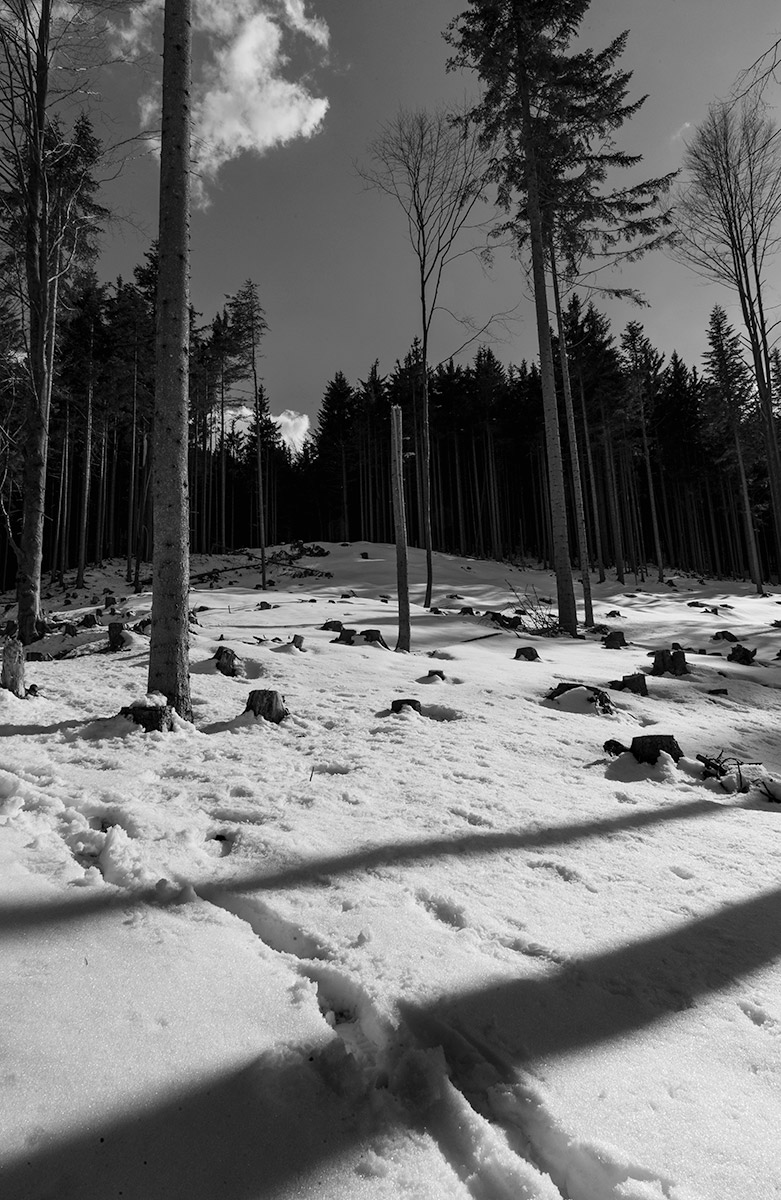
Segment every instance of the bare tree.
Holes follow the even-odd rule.
[[[83,3],[56,4],[54,0],[4,0],[0,6],[0,237],[8,249],[2,265],[23,321],[28,384],[24,400],[23,511],[21,531],[15,539],[9,522],[8,535],[16,555],[19,637],[25,645],[39,636],[45,487],[59,283],[79,256],[87,238],[104,212],[91,199],[95,186],[91,175],[100,149],[83,114],[68,135],[64,118],[75,105],[84,108],[89,89],[88,69],[96,60],[109,4]]]
[[[428,357],[430,331],[437,308],[443,273],[449,263],[474,249],[464,247],[458,237],[469,225],[481,193],[489,157],[487,151],[481,148],[476,130],[447,111],[400,110],[369,145],[370,163],[357,169],[368,186],[396,199],[406,217],[409,240],[417,262],[421,341],[420,371],[421,375],[423,459],[422,470],[422,509],[427,568],[425,607],[431,604],[433,583],[431,489],[431,450],[429,412]]]
[[[192,720],[189,678],[189,630],[188,615],[189,567],[188,424],[190,161],[191,119],[191,0],[166,0],[164,31],[159,240],[153,466],[153,595],[148,690],[161,692],[182,718]]]
[[[674,254],[699,274],[724,285],[738,295],[760,403],[776,540],[776,562],[781,568],[781,464],[773,402],[771,327],[767,307],[767,271],[781,244],[781,143],[760,99],[748,95],[739,104],[715,103],[685,150],[684,164],[689,180],[680,188],[675,216],[678,238]]]

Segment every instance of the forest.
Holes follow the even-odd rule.
[[[670,572],[752,580],[757,591],[781,573],[781,460],[778,443],[781,361],[774,345],[767,276],[778,237],[781,158],[761,86],[775,71],[774,48],[740,98],[714,103],[686,147],[683,172],[636,182],[642,155],[619,149],[615,135],[642,107],[620,62],[629,35],[622,33],[600,51],[573,49],[572,41],[590,3],[473,3],[442,32],[453,52],[450,67],[472,73],[482,89],[470,106],[434,113],[400,111],[379,133],[360,172],[368,185],[400,202],[418,270],[419,334],[388,371],[368,354],[364,379],[323,378],[319,415],[300,453],[285,445],[263,379],[263,344],[275,298],[247,278],[210,318],[185,308],[187,479],[190,550],[211,553],[311,539],[392,541],[396,538],[391,491],[391,414],[398,409],[408,539],[429,554],[428,604],[431,550],[542,564],[556,572],[562,628],[574,632],[573,570],[589,590],[590,574],[663,578]],[[0,167],[4,253],[0,275],[0,587],[17,587],[22,641],[31,641],[45,583],[82,582],[87,564],[120,557],[136,590],[149,578],[155,538],[154,455],[172,440],[155,432],[156,365],[160,362],[162,252],[173,255],[169,238],[152,243],[130,279],[102,280],[101,250],[112,215],[100,202],[99,169],[105,152],[88,106],[72,117],[78,89],[51,85],[58,64],[84,60],[93,71],[94,6],[81,6],[79,22],[43,3],[5,3],[0,33],[5,54],[0,99],[6,120]],[[433,362],[428,339],[444,273],[458,252],[478,199],[494,215],[481,226],[489,243],[518,257],[534,296],[540,359],[505,365],[492,347],[491,328],[468,340],[471,358]],[[743,321],[736,329],[719,303],[712,308],[702,362],[691,363],[645,336],[639,291],[605,281],[604,271],[666,252],[734,293]],[[633,319],[614,329],[598,305],[600,296],[624,298]],[[189,4],[169,2],[165,9],[185,20]],[[615,173],[629,169],[632,183],[615,183]]]
[[[737,334],[716,306],[707,332],[709,349],[698,369],[651,346],[639,321],[632,321],[616,336],[597,307],[572,298],[566,312],[578,450],[583,472],[589,567],[603,578],[605,570],[642,576],[655,569],[654,510],[664,569],[738,579],[751,576],[749,529],[755,530],[762,579],[778,571],[760,416]],[[420,343],[412,345],[387,376],[369,362],[364,380],[349,381],[341,372],[325,383],[316,428],[297,456],[283,442],[259,376],[265,315],[256,286],[248,281],[209,324],[191,333],[190,422],[191,549],[197,553],[310,539],[394,541],[390,491],[390,409],[400,405],[405,427],[405,478],[410,541],[422,546],[420,482]],[[151,557],[152,522],[150,485],[154,359],[154,251],[132,280],[102,286],[93,271],[77,274],[67,287],[58,338],[47,487],[47,573],[56,581],[110,556],[127,560],[127,580],[138,585]],[[430,383],[434,546],[439,550],[490,558],[551,562],[542,399],[536,363],[504,367],[489,346],[482,346],[468,364],[444,363],[429,369]],[[5,404],[24,386],[25,369],[8,334],[3,361]],[[6,509],[14,522],[22,499],[13,468],[6,479]],[[15,566],[8,539],[3,537],[4,588],[12,586]],[[568,469],[568,500],[572,510],[572,474]],[[572,559],[578,561],[572,521]]]

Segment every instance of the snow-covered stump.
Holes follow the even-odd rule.
[[[514,656],[515,661],[521,660],[532,661],[540,661],[540,657],[536,649],[531,646],[524,646],[517,649]]]
[[[4,646],[2,668],[0,675],[0,687],[10,691],[19,698],[24,698],[26,694],[24,677],[25,671],[25,650],[20,640],[14,637],[9,639]]]
[[[610,631],[603,639],[603,644],[606,649],[619,649],[624,648],[628,645],[623,631]]]
[[[237,665],[237,655],[233,650],[226,646],[222,646],[217,649],[214,655],[215,664],[217,671],[228,677],[236,677],[238,673]]]
[[[379,629],[367,629],[361,631],[360,636],[363,637],[367,644],[371,644],[378,645],[385,649],[389,649]]]
[[[256,718],[262,718],[270,722],[278,724],[290,714],[284,704],[283,697],[276,690],[260,689],[250,691],[244,711],[253,713]]]
[[[647,696],[648,692],[646,676],[641,673],[623,676],[620,680],[611,681],[608,685],[611,689],[622,691],[628,691],[641,696]]]
[[[124,628],[124,622],[111,621],[108,626],[108,648],[110,652],[120,651],[124,649],[125,645],[123,634]]]
[[[172,706],[167,705],[135,705],[121,708],[119,715],[129,719],[143,728],[145,732],[171,732],[174,727],[174,710]]]
[[[422,711],[421,701],[413,698],[394,699],[391,704],[391,711],[396,714],[400,713],[405,707],[411,708],[415,711],[420,714]]]
[[[614,755],[630,752],[638,762],[653,765],[657,762],[661,751],[669,754],[676,763],[684,755],[674,736],[668,735],[655,734],[653,735],[642,735],[632,739],[631,745],[627,747],[615,740],[606,741],[603,748],[605,752]]]
[[[684,651],[679,649],[672,650],[662,649],[653,652],[653,664],[651,670],[652,675],[659,676],[669,673],[678,677],[690,673]]]
[[[740,644],[735,644],[728,656],[728,661],[737,663],[740,665],[752,666],[757,652],[756,648],[751,649]]]

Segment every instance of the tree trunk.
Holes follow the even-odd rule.
[[[81,483],[81,497],[76,584],[76,588],[83,588],[86,564],[87,530],[89,519],[93,421],[93,371],[94,325],[91,325],[90,330],[84,437],[83,460],[83,475]]]
[[[399,629],[396,650],[409,653],[411,642],[409,589],[408,583],[407,538],[403,475],[403,448],[402,415],[401,408],[395,404],[391,410],[391,450],[392,496],[396,547],[398,609],[399,615]]]
[[[551,273],[559,339],[559,352],[566,417],[570,448],[570,458],[578,549],[584,604],[584,616],[587,627],[594,624],[589,561],[580,463],[565,331],[562,313],[554,248],[551,239],[549,246],[551,261]]]
[[[759,561],[750,500],[741,444],[738,431],[736,426],[733,431],[736,461],[738,467],[743,514],[750,575],[758,594],[763,593],[762,576]]]
[[[582,375],[579,378],[579,386],[582,417],[583,421],[590,494],[593,516],[594,543],[599,583],[605,582],[604,555],[603,550],[601,524],[592,449],[585,399],[585,392]]]
[[[163,694],[181,717],[192,720],[189,679],[188,610],[189,570],[188,439],[190,163],[191,0],[166,0],[164,33],[159,244],[160,259],[157,298],[155,405],[155,441],[153,461],[154,533],[153,592],[148,688]]]
[[[556,575],[559,622],[562,629],[573,636],[577,631],[577,614],[569,551],[565,488],[548,309],[543,233],[529,88],[525,64],[522,28],[516,11],[515,24],[517,60],[517,75],[521,100],[522,134],[524,146],[528,217],[530,232],[532,267],[544,413],[554,570]]]

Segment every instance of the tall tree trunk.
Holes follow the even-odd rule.
[[[641,383],[640,406],[640,418],[643,453],[646,475],[654,545],[654,552],[656,560],[658,582],[664,582],[664,571],[654,486],[646,424],[644,401]]]
[[[559,355],[570,451],[570,459],[578,550],[584,603],[584,617],[586,626],[592,626],[594,622],[589,560],[579,452],[578,447],[566,337],[562,312],[556,262],[553,242],[549,239],[549,250],[551,262],[551,273],[559,343]]]
[[[81,498],[77,565],[76,588],[83,588],[86,563],[87,537],[91,480],[93,419],[93,385],[94,325],[90,325],[84,437],[83,460],[83,474],[81,482]]]
[[[744,527],[748,556],[750,577],[755,585],[758,595],[763,593],[762,579],[753,520],[753,516],[749,494],[744,462],[738,429],[734,426],[733,433],[736,461],[738,468],[744,523]]]
[[[577,631],[577,614],[569,551],[565,488],[548,309],[543,232],[529,86],[524,57],[523,32],[515,0],[514,4],[517,75],[521,101],[522,135],[524,146],[525,172],[535,305],[544,411],[553,559],[557,585],[558,617],[561,629],[574,636]]]
[[[408,583],[407,538],[404,491],[403,468],[403,439],[401,407],[394,405],[391,410],[391,451],[392,497],[396,547],[398,611],[399,615],[399,629],[396,651],[409,652],[411,643],[409,590]]]
[[[18,636],[24,646],[39,637],[47,459],[52,380],[51,372],[57,289],[50,284],[50,216],[45,164],[45,139],[49,90],[49,47],[53,0],[40,0],[34,60],[26,63],[30,81],[29,126],[26,139],[27,171],[25,195],[25,267],[29,321],[28,348],[31,387],[26,412],[24,455],[22,473],[23,505],[22,529],[17,550],[16,588],[18,609]]]
[[[585,392],[582,375],[579,375],[579,388],[582,418],[583,422],[590,495],[593,515],[594,544],[599,582],[605,582],[605,574],[601,524],[593,457],[588,419],[585,400]]]
[[[189,678],[189,619],[188,604],[189,578],[188,437],[190,163],[191,0],[166,0],[164,34],[159,240],[159,267],[157,310],[155,398],[153,594],[148,689],[162,693],[182,718],[192,720]]]

